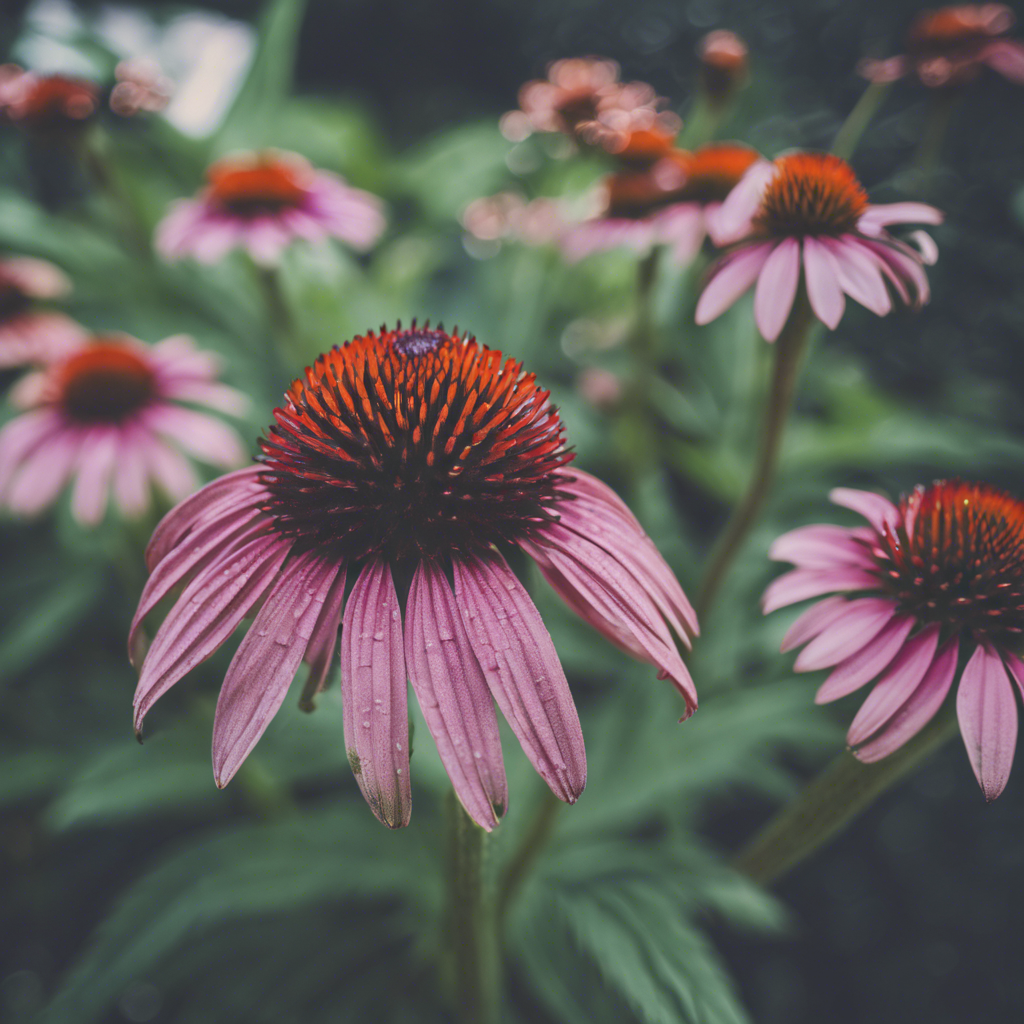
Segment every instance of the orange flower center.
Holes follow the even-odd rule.
[[[155,379],[152,369],[143,357],[122,342],[99,337],[87,348],[69,357],[57,370],[57,402],[71,419],[85,423],[118,423],[126,419],[151,400],[155,392]]]
[[[884,588],[896,598],[902,609],[924,622],[936,622],[954,633],[965,629],[979,639],[1014,642],[1024,630],[1024,503],[986,484],[972,484],[956,480],[919,488],[901,502],[901,513],[914,512],[910,533],[902,525],[896,533],[880,538],[874,552]]]
[[[849,165],[841,159],[830,154],[810,153],[796,153],[775,160],[776,173],[766,188],[756,222],[761,229],[772,236],[837,235],[855,230],[859,219],[868,206],[867,194]]]
[[[918,56],[935,56],[948,55],[954,57],[961,55],[963,50],[1007,31],[1012,26],[1013,16],[1009,8],[1000,4],[984,4],[947,7],[921,13],[912,24],[908,34],[908,48]]]
[[[415,325],[410,329],[369,333],[323,355],[287,391],[285,408],[275,410],[276,423],[261,442],[264,482],[272,496],[266,508],[281,531],[352,560],[382,552],[387,558],[444,557],[455,550],[480,550],[494,543],[515,541],[554,516],[551,507],[557,499],[555,472],[570,460],[560,418],[532,374],[524,374],[520,364],[459,335]]]
[[[671,155],[686,176],[685,183],[672,198],[679,201],[722,202],[749,169],[759,158],[759,154],[750,147],[728,143],[714,143],[689,153],[680,151]]]
[[[286,209],[301,206],[308,194],[309,171],[305,166],[269,157],[260,157],[254,161],[250,160],[225,159],[211,166],[206,173],[209,184],[207,197],[215,205],[237,216],[248,217],[277,214]]]

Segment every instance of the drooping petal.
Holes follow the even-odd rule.
[[[829,676],[816,693],[815,702],[819,704],[827,703],[848,695],[879,675],[893,660],[901,649],[914,624],[914,619],[909,616],[901,616],[893,619],[859,651],[838,665]]]
[[[709,228],[713,228],[712,241],[720,247],[740,241],[750,233],[753,218],[757,212],[765,189],[776,173],[776,166],[768,160],[758,160],[748,170],[740,181],[731,191],[722,204]]]
[[[123,515],[127,518],[138,516],[149,507],[149,482],[145,454],[146,436],[137,430],[127,433],[120,448],[113,476],[113,489],[116,502]]]
[[[390,829],[408,825],[411,813],[411,790],[409,772],[407,688],[401,614],[389,564],[378,558],[366,564],[355,583],[345,608],[341,641],[341,670],[345,742],[348,758],[360,789],[376,817]]]
[[[1012,766],[1018,729],[1017,710],[1013,689],[1000,656],[991,646],[980,644],[965,667],[959,683],[956,701],[957,715],[970,763],[987,801],[995,800],[1005,788]]]
[[[887,756],[905,743],[924,727],[934,716],[941,706],[950,688],[956,671],[958,655],[958,640],[954,636],[942,646],[924,677],[914,692],[896,712],[878,735],[854,751],[856,757],[866,763],[873,763]]]
[[[889,236],[885,236],[884,240],[865,238],[856,238],[856,244],[874,258],[882,272],[898,292],[904,302],[916,308],[920,308],[930,300],[930,288],[927,276],[923,268],[920,255],[908,247],[906,252],[900,251],[896,246],[896,240]]]
[[[881,495],[871,492],[846,488],[833,488],[828,497],[833,503],[849,509],[863,516],[879,534],[883,534],[887,531],[895,532],[900,522],[900,516],[897,507],[888,499]]]
[[[816,670],[836,665],[853,655],[878,634],[896,613],[896,606],[891,600],[884,598],[862,598],[848,603],[846,613],[841,619],[825,629],[801,651],[794,664],[794,669],[799,672]]]
[[[792,308],[800,278],[800,244],[796,239],[789,237],[783,239],[771,252],[758,278],[755,294],[754,307],[755,320],[762,335],[767,341],[772,342],[777,339],[788,318]]]
[[[11,420],[0,430],[0,495],[4,494],[13,476],[26,458],[50,438],[60,432],[62,424],[59,416],[49,408],[32,411]]]
[[[237,433],[221,421],[203,413],[170,404],[164,404],[153,411],[148,418],[148,425],[167,439],[194,457],[215,466],[229,467],[236,466],[245,460],[246,454]]]
[[[860,231],[867,229],[867,233],[872,233],[875,229],[895,224],[927,224],[938,225],[944,221],[944,214],[936,208],[920,202],[898,202],[894,203],[869,205],[860,218],[857,226]]]
[[[876,259],[844,236],[837,239],[827,238],[822,240],[831,252],[836,261],[840,285],[845,293],[869,310],[880,316],[886,315],[891,311],[892,301]]]
[[[838,266],[830,250],[815,238],[807,237],[803,244],[803,261],[808,298],[815,314],[825,325],[834,330],[838,325],[845,309],[845,301],[840,283],[840,274]]]
[[[768,553],[771,560],[792,562],[797,567],[825,569],[845,565],[854,565],[867,568],[874,565],[862,531],[826,524],[816,524],[795,529],[779,537],[772,543]]]
[[[425,719],[456,794],[471,818],[488,832],[496,826],[507,808],[508,794],[496,713],[486,680],[474,654],[448,582],[441,569],[426,559],[418,566],[411,585],[406,610],[405,649],[410,678]]]
[[[844,596],[834,596],[812,605],[795,620],[784,637],[780,649],[784,653],[797,647],[812,639],[834,622],[838,621],[846,612],[849,602]]]
[[[863,568],[855,566],[842,566],[828,569],[796,569],[777,578],[766,589],[762,599],[762,609],[765,615],[785,606],[828,593],[875,588],[878,583],[877,577]]]
[[[26,457],[11,481],[5,500],[13,513],[27,516],[36,514],[53,503],[67,482],[73,467],[79,457],[80,448],[85,435],[78,430],[54,435]]]
[[[735,303],[756,281],[774,247],[774,243],[766,242],[745,247],[725,256],[713,268],[697,303],[695,322],[699,325],[704,325],[714,320]]]
[[[847,741],[852,747],[860,744],[888,722],[914,693],[932,664],[938,644],[939,626],[931,625],[906,642],[883,676],[877,682],[854,718],[847,735]]]
[[[213,729],[213,765],[216,784],[221,788],[228,783],[253,748],[280,707],[303,657],[330,587],[338,572],[338,565],[322,559],[316,551],[308,551],[293,558],[276,577],[264,603],[231,661],[219,695]]]
[[[327,676],[339,635],[347,575],[347,566],[342,565],[330,587],[303,659],[309,664],[310,670],[300,708],[312,711],[311,695],[325,690]]]
[[[494,699],[519,740],[525,753],[559,799],[574,804],[586,784],[586,762],[582,731],[569,688],[549,634],[529,596],[500,554],[486,556],[466,556],[453,559],[456,599],[466,627],[468,637]]]
[[[1024,85],[1024,45],[1015,40],[1001,39],[992,42],[986,46],[982,58],[989,67],[1015,84]]]
[[[82,525],[93,526],[101,521],[106,510],[111,478],[119,456],[116,428],[95,428],[83,442],[79,452],[79,458],[75,471],[75,482],[72,493],[71,509],[74,516]]]

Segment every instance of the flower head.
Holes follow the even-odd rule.
[[[313,169],[301,156],[274,150],[226,157],[207,169],[207,186],[197,198],[176,203],[157,229],[156,246],[169,259],[190,255],[202,262],[214,263],[235,247],[246,249],[257,263],[274,264],[284,249],[296,238],[318,241],[332,235],[358,250],[370,249],[385,228],[380,200],[368,193],[351,187],[335,175]]]
[[[560,417],[532,374],[468,337],[414,324],[411,328],[368,333],[322,356],[291,386],[262,445],[261,465],[227,475],[178,506],[160,523],[146,556],[152,573],[133,623],[133,638],[145,616],[177,585],[187,585],[147,650],[135,699],[137,730],[155,700],[227,639],[246,614],[260,608],[225,677],[214,726],[213,755],[216,783],[227,784],[276,713],[302,660],[311,664],[309,690],[323,687],[342,623],[340,645],[345,744],[357,782],[377,817],[392,828],[408,823],[411,808],[406,681],[408,675],[456,792],[471,816],[484,828],[494,828],[508,801],[494,702],[557,797],[573,803],[585,786],[586,768],[582,734],[566,678],[539,614],[499,549],[519,548],[531,557],[568,605],[618,646],[672,678],[692,712],[697,698],[669,628],[685,643],[697,627],[693,612],[669,569],[622,502],[595,478],[571,469]],[[346,576],[351,569],[356,582],[345,600]]]
[[[744,41],[733,32],[726,30],[717,30],[709,33],[700,40],[697,50],[699,61],[699,77],[701,89],[712,105],[720,106],[728,102],[746,81],[748,73],[748,49]]]
[[[780,537],[771,548],[771,557],[798,566],[772,583],[764,595],[764,612],[825,594],[833,594],[799,616],[783,640],[783,651],[807,644],[795,662],[797,671],[832,669],[816,698],[821,703],[838,699],[876,679],[876,684],[853,721],[847,738],[859,759],[869,762],[881,759],[904,744],[934,716],[958,677],[957,713],[970,761],[987,799],[995,799],[1005,786],[1012,764],[1017,728],[1017,712],[1011,679],[1024,689],[1024,665],[1019,658],[1024,638],[1024,503],[993,487],[955,480],[919,487],[897,505],[874,493],[842,489],[832,492],[832,500],[865,516],[868,527],[807,526]]]
[[[0,261],[0,369],[32,363],[46,363],[66,353],[81,343],[87,335],[83,328],[66,316],[39,308],[39,302],[60,297],[70,290],[71,282],[55,265],[41,260],[20,257]]]
[[[873,81],[886,82],[914,73],[924,85],[935,88],[954,88],[973,81],[986,66],[1018,84],[1024,84],[1024,44],[1004,37],[1014,23],[1014,15],[1010,8],[1002,4],[968,4],[923,11],[913,20],[907,35],[906,54],[882,60],[864,60],[860,66],[861,73]]]
[[[889,288],[905,303],[919,307],[929,299],[929,286],[923,267],[938,257],[933,240],[921,230],[913,234],[917,249],[891,235],[886,228],[901,223],[940,224],[943,215],[931,206],[914,202],[873,205],[849,165],[834,155],[801,151],[752,165],[708,226],[717,245],[735,245],[710,270],[695,313],[698,325],[717,318],[757,281],[754,309],[758,327],[767,341],[775,341],[787,320],[802,280],[814,314],[833,330],[843,316],[846,294],[880,316],[893,308]]]
[[[149,347],[125,335],[94,337],[45,369],[25,376],[14,389],[13,400],[28,410],[0,429],[0,503],[19,515],[34,515],[53,503],[67,482],[73,478],[72,513],[84,525],[95,525],[103,518],[110,491],[124,516],[138,516],[148,508],[151,481],[159,485],[172,499],[179,500],[195,489],[198,480],[182,451],[214,466],[231,467],[243,461],[244,453],[238,434],[213,417],[177,404],[185,401],[239,416],[248,404],[240,393],[216,382],[216,363],[209,354],[196,349],[189,338],[176,336]]]
[[[60,75],[40,76],[8,65],[9,73],[4,75],[0,96],[0,106],[6,119],[29,132],[39,135],[66,135],[76,133],[86,126],[97,112],[99,104],[99,89],[94,83],[82,79]]]
[[[149,58],[138,57],[119,61],[114,72],[116,82],[110,93],[109,106],[114,113],[122,117],[132,117],[141,113],[151,114],[162,111],[170,101],[174,86],[172,80],[165,75],[157,62]]]

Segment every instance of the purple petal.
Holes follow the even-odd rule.
[[[23,515],[33,515],[52,504],[67,482],[73,467],[79,456],[80,448],[85,435],[78,431],[69,431],[50,438],[27,456],[11,481],[6,498],[7,504],[13,513]]]
[[[723,202],[714,219],[713,243],[720,247],[740,241],[748,235],[752,228],[752,220],[758,210],[765,188],[777,171],[776,165],[766,160],[758,160],[752,165]]]
[[[85,526],[94,526],[102,520],[106,509],[111,478],[118,460],[119,452],[117,428],[94,428],[83,442],[79,452],[79,460],[75,470],[76,479],[72,493],[71,509],[74,517]]]
[[[782,331],[792,308],[800,278],[800,243],[792,237],[782,240],[773,250],[766,261],[758,279],[754,303],[755,320],[762,335],[768,342],[774,342]]]
[[[408,825],[411,813],[411,792],[409,771],[407,685],[400,610],[390,568],[387,563],[377,557],[361,570],[345,608],[341,641],[341,668],[345,745],[360,790],[376,817],[390,829]]]
[[[986,46],[982,58],[990,68],[1016,84],[1024,86],[1024,45],[1015,40],[1003,39],[994,41]]]
[[[878,580],[874,574],[856,566],[842,566],[829,569],[796,569],[779,577],[768,586],[762,598],[762,608],[765,615],[779,608],[828,593],[877,588]]]
[[[490,832],[507,809],[508,793],[496,713],[487,683],[472,649],[445,574],[430,561],[422,561],[416,570],[407,600],[405,647],[409,676],[428,727],[459,800],[476,823]]]
[[[888,722],[914,693],[932,664],[938,644],[939,626],[933,625],[923,630],[905,644],[884,674],[877,682],[854,718],[847,735],[847,741],[852,747],[860,744]]]
[[[893,619],[859,651],[842,662],[828,677],[815,696],[815,703],[821,704],[830,702],[850,694],[877,676],[892,662],[903,646],[914,624],[914,619],[908,616]]]
[[[885,284],[877,258],[861,247],[843,236],[837,239],[827,238],[822,240],[836,260],[840,285],[846,294],[877,315],[883,316],[891,312],[892,302]]]
[[[325,687],[326,679],[337,643],[341,620],[347,575],[347,567],[343,565],[339,569],[338,573],[330,587],[306,650],[305,661],[311,666],[305,689],[308,694],[321,692]],[[301,705],[307,710],[313,710],[311,705]]]
[[[501,555],[495,552],[485,556],[469,556],[453,559],[456,599],[475,655],[493,696],[531,762],[558,798],[573,804],[586,785],[586,762],[582,731],[569,688],[549,634],[528,595]]]
[[[876,257],[880,268],[899,293],[903,301],[918,309],[930,300],[930,286],[919,254],[908,247],[904,247],[907,251],[900,251],[896,246],[896,240],[887,235],[884,241],[866,238],[857,239],[857,245]]]
[[[322,560],[316,551],[308,551],[292,559],[277,576],[264,603],[232,659],[219,695],[213,730],[213,765],[216,784],[221,788],[228,783],[251,751],[280,707],[303,657],[332,582],[338,573],[338,565]]]
[[[192,456],[211,465],[227,467],[236,466],[247,458],[238,434],[224,423],[206,414],[182,407],[166,404],[154,410],[148,420],[150,427]]]
[[[844,565],[854,565],[866,568],[875,566],[862,533],[852,529],[831,525],[810,525],[793,530],[777,538],[769,549],[769,558],[776,561],[788,561],[801,568],[827,569]]]
[[[795,620],[785,635],[780,648],[782,652],[787,652],[814,638],[832,623],[838,621],[845,613],[850,602],[843,596],[834,596],[812,605]]]
[[[884,536],[886,532],[894,533],[899,526],[900,516],[897,507],[888,499],[876,493],[845,488],[835,488],[829,493],[829,498],[833,503],[856,512],[864,517],[879,534]]]
[[[920,202],[898,202],[894,203],[870,205],[860,218],[857,226],[859,230],[868,229],[868,233],[873,233],[874,229],[894,224],[916,223],[937,225],[943,222],[944,214],[936,208]]]
[[[803,260],[808,298],[815,314],[825,325],[834,330],[838,325],[845,309],[845,301],[840,284],[840,275],[838,266],[830,250],[815,238],[807,237],[804,241]]]
[[[951,685],[956,671],[958,654],[958,641],[954,636],[941,647],[922,681],[879,734],[854,752],[856,757],[866,763],[873,763],[889,755],[915,735],[932,719],[943,703]]]
[[[884,598],[866,598],[849,602],[845,615],[835,623],[822,631],[800,654],[795,661],[794,669],[799,672],[816,670],[836,665],[853,655],[878,634],[896,613],[896,606],[891,600]]]
[[[42,444],[55,435],[62,432],[60,416],[48,408],[28,412],[9,421],[0,431],[0,496],[5,492],[14,474],[26,458]]]
[[[965,667],[961,677],[956,700],[957,715],[970,762],[987,801],[995,800],[1005,788],[1012,766],[1018,727],[1016,703],[1013,690],[1000,656],[992,647],[982,644],[977,648]]]
[[[716,319],[753,285],[774,248],[774,243],[768,242],[746,246],[721,258],[712,268],[696,307],[695,322],[699,325],[704,325]]]

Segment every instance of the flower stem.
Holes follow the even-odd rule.
[[[771,385],[760,433],[760,441],[752,480],[744,497],[734,510],[715,548],[700,589],[696,609],[700,619],[706,615],[725,577],[759,515],[773,483],[785,427],[793,402],[795,387],[813,319],[812,311],[805,293],[801,287],[787,322],[775,344],[775,357]]]
[[[497,913],[499,929],[507,913],[508,909],[553,830],[560,810],[564,805],[545,785],[540,800],[540,804],[528,829],[503,872],[499,886]]]
[[[840,128],[833,143],[831,152],[845,160],[850,160],[864,132],[891,88],[889,82],[870,82]]]
[[[448,815],[449,828],[448,875],[448,944],[451,961],[456,1018],[463,1024],[496,1024],[498,1017],[498,1002],[500,962],[493,893],[490,883],[489,834],[472,821],[452,793],[449,798]]]
[[[652,383],[657,371],[657,343],[652,305],[654,288],[656,282],[660,249],[656,247],[639,262],[637,269],[635,318],[628,342],[633,364],[632,375],[623,409],[624,416],[621,425],[627,429],[620,446],[625,460],[627,473],[635,480],[641,478],[646,470],[657,461],[656,445],[658,438],[650,416],[650,395]]]
[[[920,190],[925,196],[929,191],[958,93],[949,89],[934,89],[931,94],[931,98],[924,126],[914,159],[914,167],[920,181]]]
[[[271,396],[276,397],[298,374],[302,367],[297,364],[300,360],[294,350],[294,326],[278,269],[253,262],[257,284],[262,295],[267,313],[270,348],[267,370]]]
[[[782,809],[734,859],[733,866],[760,884],[768,884],[778,879],[815,851],[850,822],[857,815],[957,733],[957,721],[953,706],[949,707],[905,745],[880,762],[864,764],[848,751],[833,760],[795,799]]]

